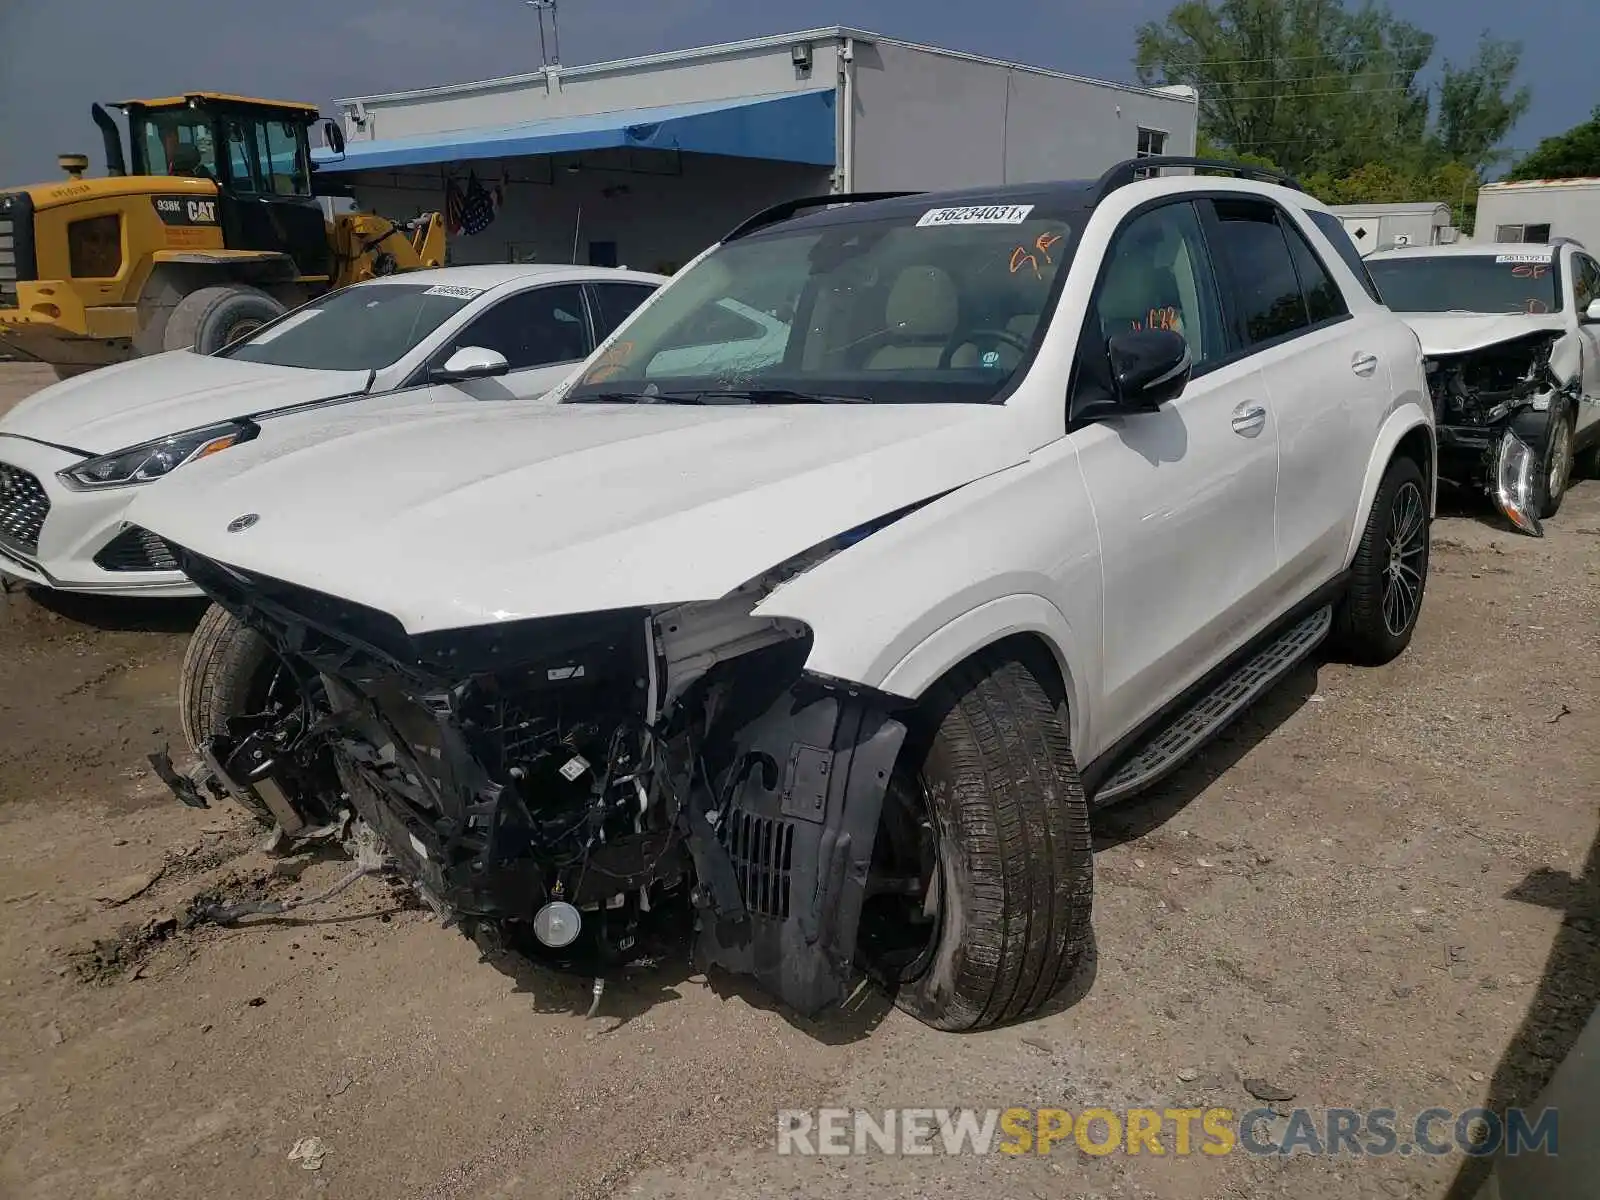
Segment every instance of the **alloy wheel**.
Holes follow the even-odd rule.
[[[1551,432],[1550,462],[1548,480],[1549,498],[1553,502],[1563,495],[1570,479],[1574,458],[1572,425],[1569,418],[1563,414],[1557,418],[1555,426]]]
[[[1382,607],[1385,626],[1390,634],[1397,637],[1404,633],[1416,618],[1422,598],[1427,545],[1426,507],[1420,490],[1415,483],[1407,481],[1398,489],[1391,507],[1388,536],[1388,561],[1384,571]]]

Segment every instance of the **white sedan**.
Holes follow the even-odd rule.
[[[518,264],[421,271],[370,281],[322,297],[211,356],[179,351],[117,364],[43,389],[0,420],[0,575],[61,591],[157,597],[198,596],[162,540],[123,519],[134,495],[186,464],[264,435],[271,419],[327,405],[401,392],[408,405],[537,398],[558,382],[665,280],[661,276],[610,268]]]

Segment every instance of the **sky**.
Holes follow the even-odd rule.
[[[90,103],[192,90],[217,90],[315,102],[333,116],[332,99],[537,70],[540,62],[537,14],[520,0],[149,0],[119,6],[98,0],[0,0],[0,183],[14,185],[58,178],[57,153],[88,152],[97,173],[103,166],[99,137],[88,117]],[[1173,0],[781,0],[560,0],[561,61],[573,65],[840,23],[890,36],[1107,79],[1132,82],[1135,27],[1167,13]],[[1600,99],[1600,2],[1582,0],[1390,0],[1390,9],[1438,37],[1434,62],[1469,59],[1483,30],[1524,42],[1523,80],[1533,88],[1533,106],[1505,143],[1519,151],[1586,119]]]

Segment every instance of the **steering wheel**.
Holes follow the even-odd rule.
[[[965,332],[957,339],[948,344],[941,356],[939,364],[940,369],[949,368],[955,351],[964,345],[973,344],[978,346],[989,345],[993,346],[1008,345],[1025,357],[1030,348],[1030,340],[1008,329],[996,328],[980,328]]]

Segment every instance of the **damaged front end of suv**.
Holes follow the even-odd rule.
[[[235,721],[204,750],[220,790],[270,795],[278,820],[310,826],[342,810],[377,834],[397,868],[435,910],[486,946],[513,949],[599,974],[641,955],[652,920],[693,918],[695,960],[747,975],[802,1014],[842,1000],[857,983],[857,934],[868,895],[915,893],[917,868],[899,870],[876,832],[905,732],[894,697],[806,672],[811,633],[798,622],[750,615],[762,595],[838,546],[829,545],[714,602],[559,616],[412,637],[390,614],[181,552],[183,570],[224,608],[267,639],[298,679],[299,704]]]
[[[1557,419],[1580,403],[1580,376],[1575,362],[1569,363],[1560,330],[1545,330],[1463,352],[1427,354],[1426,367],[1437,423],[1442,475],[1456,484],[1483,489],[1514,527],[1535,537],[1543,535],[1541,516],[1552,467],[1547,461],[1551,427]]]

